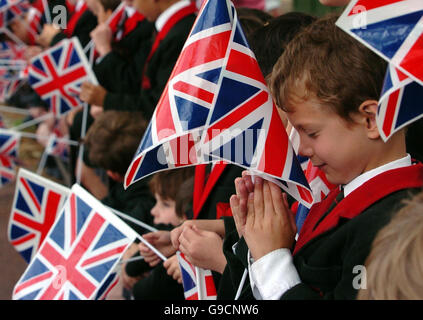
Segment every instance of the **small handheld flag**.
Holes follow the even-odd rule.
[[[106,208],[97,200],[86,191],[78,185],[74,185],[66,203],[37,253],[15,287],[13,293],[13,299],[32,300],[54,300],[59,299],[70,300],[93,299],[116,266],[123,253],[136,237],[136,233]]]

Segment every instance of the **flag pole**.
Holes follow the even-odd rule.
[[[82,142],[79,147],[77,162],[77,166],[76,183],[80,185],[81,183],[82,167],[83,159],[84,145]],[[82,140],[85,137],[88,114],[88,104],[84,102],[83,114],[82,119],[81,134],[80,136]]]
[[[144,260],[144,257],[142,256],[136,256],[138,257],[133,257],[125,260],[121,260],[119,263],[120,264],[122,264],[131,262],[140,260]]]
[[[49,146],[50,148],[50,141],[49,141],[43,153],[41,158],[36,172],[38,175],[42,175],[42,172],[45,166],[48,156],[48,151],[47,153]]]
[[[247,270],[248,269],[245,269],[239,286],[237,290],[237,292],[234,300],[238,300],[241,294],[242,290],[243,287],[248,273]]]
[[[148,225],[143,222],[136,219],[113,208],[109,207],[107,207],[111,210],[117,215],[122,218],[126,220],[130,221],[152,232],[158,231],[157,229]]]
[[[25,109],[18,108],[9,106],[0,106],[0,111],[2,111],[8,113],[13,113],[27,115],[29,114],[29,110]]]
[[[42,4],[44,8],[44,11],[46,19],[47,24],[52,24],[52,21],[47,0],[42,0]]]
[[[151,250],[161,259],[164,261],[168,260],[167,259],[160,251],[153,246],[146,240],[141,236],[142,235],[137,234],[138,239],[142,242]]]
[[[195,273],[196,277],[197,289],[198,300],[204,300],[203,286],[202,285],[200,271],[198,267],[196,265],[195,268]]]
[[[32,126],[50,118],[53,116],[53,113],[48,113],[42,116],[41,116],[29,121],[27,121],[15,127],[10,128],[9,130],[15,131],[19,131],[21,130]]]
[[[82,166],[83,160],[84,144],[82,143],[80,144],[77,162],[77,171],[76,180],[77,184],[81,184]],[[85,137],[86,133],[87,122],[88,116],[88,103],[85,102],[84,104],[81,131],[80,138],[82,139]],[[93,66],[94,58],[94,46],[91,46],[91,48],[89,58],[89,63],[91,67]],[[79,166],[78,164],[79,161]]]

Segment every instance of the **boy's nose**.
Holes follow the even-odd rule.
[[[308,145],[302,141],[304,140],[302,139],[301,138],[298,150],[298,154],[301,156],[311,158],[313,154],[313,150],[310,145]]]
[[[156,209],[157,205],[155,205],[150,211],[151,215],[155,216]]]

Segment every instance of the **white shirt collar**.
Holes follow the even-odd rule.
[[[390,170],[409,166],[413,163],[411,161],[411,157],[408,153],[407,156],[393,161],[366,172],[357,177],[350,182],[344,186],[344,197],[346,197],[353,191],[369,180],[383,172]]]
[[[85,1],[83,0],[79,0],[76,5],[75,8],[75,12],[77,12],[82,9],[82,8],[85,3]]]
[[[169,19],[177,12],[181,9],[190,5],[191,5],[191,1],[187,0],[181,0],[172,5],[160,14],[160,15],[157,19],[156,18],[155,25],[157,32],[160,32],[161,30]]]

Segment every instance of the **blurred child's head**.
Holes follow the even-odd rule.
[[[181,168],[164,171],[155,174],[149,182],[150,189],[156,199],[156,205],[150,210],[154,218],[153,222],[156,224],[171,224],[175,226],[181,223],[186,217],[185,215],[188,208],[187,203],[192,201],[192,192],[193,182],[192,178],[194,174],[194,167],[189,167],[185,168]]]
[[[419,193],[413,199],[408,201],[407,205],[400,210],[384,228],[380,230],[373,242],[371,251],[365,263],[366,271],[366,289],[361,289],[358,294],[358,299],[363,300],[371,299],[374,300],[406,300],[423,299],[423,193]]]
[[[181,0],[133,0],[133,7],[147,18],[149,21],[154,22],[166,8],[179,1]]]
[[[332,184],[345,184],[366,171],[398,158],[397,156],[405,152],[403,132],[384,145],[376,126],[376,116],[379,98],[387,65],[385,61],[336,26],[337,15],[330,15],[313,23],[298,34],[288,45],[273,70],[270,82],[271,89],[277,105],[285,111],[290,122],[296,129],[300,136],[299,154],[310,158],[314,165],[322,169]]]
[[[241,7],[236,9],[239,21],[241,25],[245,35],[248,40],[250,35],[263,26],[269,23],[273,18],[271,15],[261,10],[244,7]]]
[[[113,13],[116,8],[121,4],[121,0],[95,0],[99,2],[98,10],[95,14],[97,17],[99,25],[101,23],[105,23]]]
[[[306,13],[295,12],[291,12],[279,16],[269,21],[253,31],[249,38],[249,44],[256,57],[258,63],[265,78],[270,75],[276,62],[283,52],[288,44],[298,32],[316,20],[316,18]]]
[[[93,123],[87,133],[84,142],[87,146],[89,159],[92,164],[100,167],[106,170],[109,176],[118,181],[123,181],[125,173],[131,162],[144,133],[147,124],[141,114],[136,112],[104,111]]]

